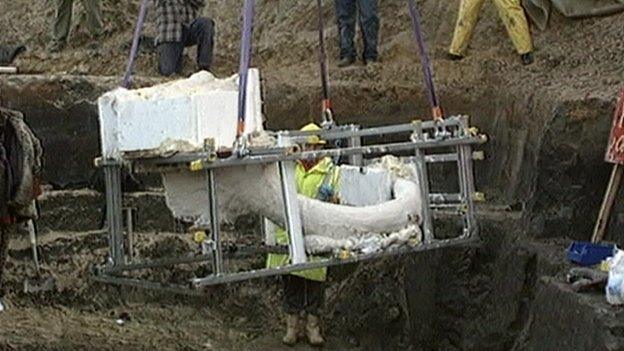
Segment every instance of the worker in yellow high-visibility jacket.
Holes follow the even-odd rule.
[[[320,328],[320,312],[324,299],[324,284],[327,274],[327,268],[319,268],[292,273],[283,277],[284,287],[284,296],[283,307],[286,314],[287,330],[282,342],[288,345],[296,344],[300,328],[304,326],[299,320],[300,316],[306,316],[305,333],[310,344],[318,346],[324,343]],[[329,157],[312,160],[301,160],[297,162],[295,173],[297,190],[299,194],[322,201],[337,203],[338,184],[339,178],[339,169]],[[273,268],[287,265],[290,259],[288,255],[280,254],[269,254],[267,261],[267,268]],[[326,142],[315,135],[308,137],[306,142],[303,146],[303,151],[317,150],[322,149]],[[276,244],[281,245],[289,245],[288,235],[285,230],[281,229],[276,232]],[[300,129],[304,131],[316,131],[321,129],[318,125],[311,123]],[[318,258],[308,257],[312,261]]]
[[[533,63],[533,48],[531,36],[527,19],[520,0],[492,0],[498,8],[500,16],[505,24],[509,36],[522,60],[523,64],[527,65]],[[479,13],[485,0],[461,0],[458,17],[451,46],[449,52],[449,57],[454,60],[459,60],[463,58],[477,21],[479,16]]]

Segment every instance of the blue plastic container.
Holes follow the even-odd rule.
[[[613,256],[615,246],[612,244],[597,244],[589,242],[574,241],[567,250],[567,257],[570,261],[583,266],[589,266],[598,264],[607,258]]]

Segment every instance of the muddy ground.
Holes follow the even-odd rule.
[[[624,15],[572,21],[555,15],[547,32],[534,32],[536,64],[523,68],[513,51],[493,6],[485,6],[467,58],[460,62],[447,61],[443,55],[452,35],[457,2],[419,1],[442,104],[449,114],[463,113],[471,115],[475,124],[490,136],[486,161],[477,165],[477,182],[490,204],[480,210],[483,243],[476,246],[429,253],[335,271],[329,285],[325,327],[329,340],[327,349],[500,350],[622,349],[621,311],[606,306],[600,292],[582,296],[561,291],[556,284],[567,267],[562,252],[571,239],[588,239],[610,169],[602,161],[615,96],[624,75]],[[10,310],[0,316],[0,348],[9,349],[251,349],[280,349],[281,326],[279,280],[269,279],[212,289],[207,298],[188,298],[106,286],[88,281],[91,263],[101,261],[106,255],[104,234],[97,232],[101,197],[72,193],[90,182],[98,139],[96,98],[119,83],[124,66],[138,2],[104,0],[107,34],[98,50],[88,49],[90,40],[82,24],[74,32],[68,50],[56,55],[46,53],[53,11],[52,2],[0,1],[0,41],[24,42],[30,49],[17,63],[26,76],[0,77],[0,101],[23,112],[46,146],[46,179],[58,192],[47,195],[43,244],[46,271],[58,278],[60,291],[31,297],[20,292],[23,279],[33,274],[24,237],[13,244],[9,269]],[[329,40],[331,78],[338,121],[374,125],[409,121],[429,115],[404,1],[390,0],[382,2],[381,63],[339,70],[335,65],[337,52],[335,41]],[[265,89],[265,110],[270,128],[295,128],[317,116],[319,91],[317,64],[314,2],[299,0],[258,1],[254,64],[262,69]],[[209,0],[205,14],[215,18],[218,26],[215,73],[222,77],[237,70],[240,2]],[[195,249],[186,235],[175,234],[171,223],[163,220],[162,205],[146,206],[148,226],[141,229],[140,251],[149,255],[168,255],[182,248]],[[138,86],[157,83],[155,53],[146,48],[138,59]],[[619,204],[610,224],[608,238],[619,243],[624,222],[624,205]],[[337,37],[330,2],[325,2],[329,38]],[[180,279],[195,270],[168,270],[160,277]],[[185,76],[193,72],[192,50],[188,53]],[[115,322],[121,315],[131,317],[122,327]],[[262,256],[246,263],[261,266]],[[67,155],[67,145],[76,150]],[[76,15],[84,16],[78,5]]]

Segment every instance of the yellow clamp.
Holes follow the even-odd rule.
[[[190,164],[189,169],[194,172],[202,170],[204,168],[202,160],[195,160],[197,161],[192,161]]]
[[[485,153],[482,151],[474,151],[473,154],[473,160],[480,161],[484,160],[485,158]]]
[[[479,135],[479,129],[476,127],[472,127],[468,128],[468,131],[471,136],[475,136]]]
[[[409,239],[409,241],[408,241],[411,246],[416,246],[422,243],[422,240],[420,238],[416,239],[417,238],[411,238],[413,239]]]
[[[207,154],[205,159],[199,159],[191,162],[189,166],[189,169],[194,172],[202,170],[206,167],[204,167],[205,163],[211,163],[217,160],[217,153],[213,151],[212,151]]]
[[[207,236],[205,231],[195,231],[193,234],[193,239],[197,244],[201,244],[202,243],[206,240]]]
[[[347,250],[341,250],[338,257],[339,257],[339,259],[345,260],[351,257],[351,252]]]
[[[486,201],[485,194],[481,192],[475,192],[473,195],[473,201],[478,202],[484,202]]]

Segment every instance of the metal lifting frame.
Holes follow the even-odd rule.
[[[279,144],[274,148],[250,150],[249,154],[242,158],[235,155],[225,159],[214,158],[214,150],[207,149],[201,152],[179,154],[166,158],[154,158],[142,159],[126,157],[122,160],[98,160],[97,164],[104,168],[106,176],[106,197],[110,254],[106,264],[97,267],[94,279],[101,282],[139,287],[193,295],[202,294],[201,287],[289,273],[306,269],[331,266],[373,259],[383,256],[409,253],[468,243],[478,239],[478,234],[474,203],[476,197],[473,173],[473,160],[483,158],[479,152],[472,152],[472,146],[486,142],[486,137],[470,130],[467,116],[457,116],[438,121],[416,121],[412,123],[362,129],[355,125],[337,126],[331,129],[314,132],[286,131],[276,132]],[[407,152],[415,155],[402,158],[415,164],[423,201],[422,219],[423,239],[419,245],[406,245],[367,255],[349,254],[340,258],[332,257],[312,262],[307,260],[295,185],[293,163],[297,160],[324,157],[347,157],[352,162],[362,163],[363,155],[376,156]],[[206,185],[209,195],[209,202],[206,207],[210,214],[212,238],[204,243],[207,249],[200,255],[150,261],[132,261],[132,257],[127,258],[124,248],[124,231],[122,227],[122,196],[119,178],[122,165],[136,172],[165,172],[174,169],[188,169],[205,172]],[[239,250],[233,253],[223,252],[219,232],[219,211],[214,170],[221,167],[235,167],[250,164],[264,164],[278,163],[285,211],[285,220],[290,238],[289,252],[292,263],[282,267],[231,273],[224,268],[224,259],[269,252],[285,252],[286,247],[255,247]],[[186,285],[173,285],[123,276],[124,272],[208,261],[211,273],[205,277],[192,278]],[[428,164],[441,162],[457,164],[459,192],[447,194],[432,194],[429,189]],[[434,212],[450,209],[462,217],[463,230],[458,236],[448,239],[437,239],[434,232]],[[293,146],[313,133],[327,140],[347,139],[348,147],[304,152]],[[362,146],[362,137],[407,133],[411,135],[407,141]],[[426,150],[442,148],[453,150],[449,153],[426,154]],[[446,133],[439,133],[441,127]]]

